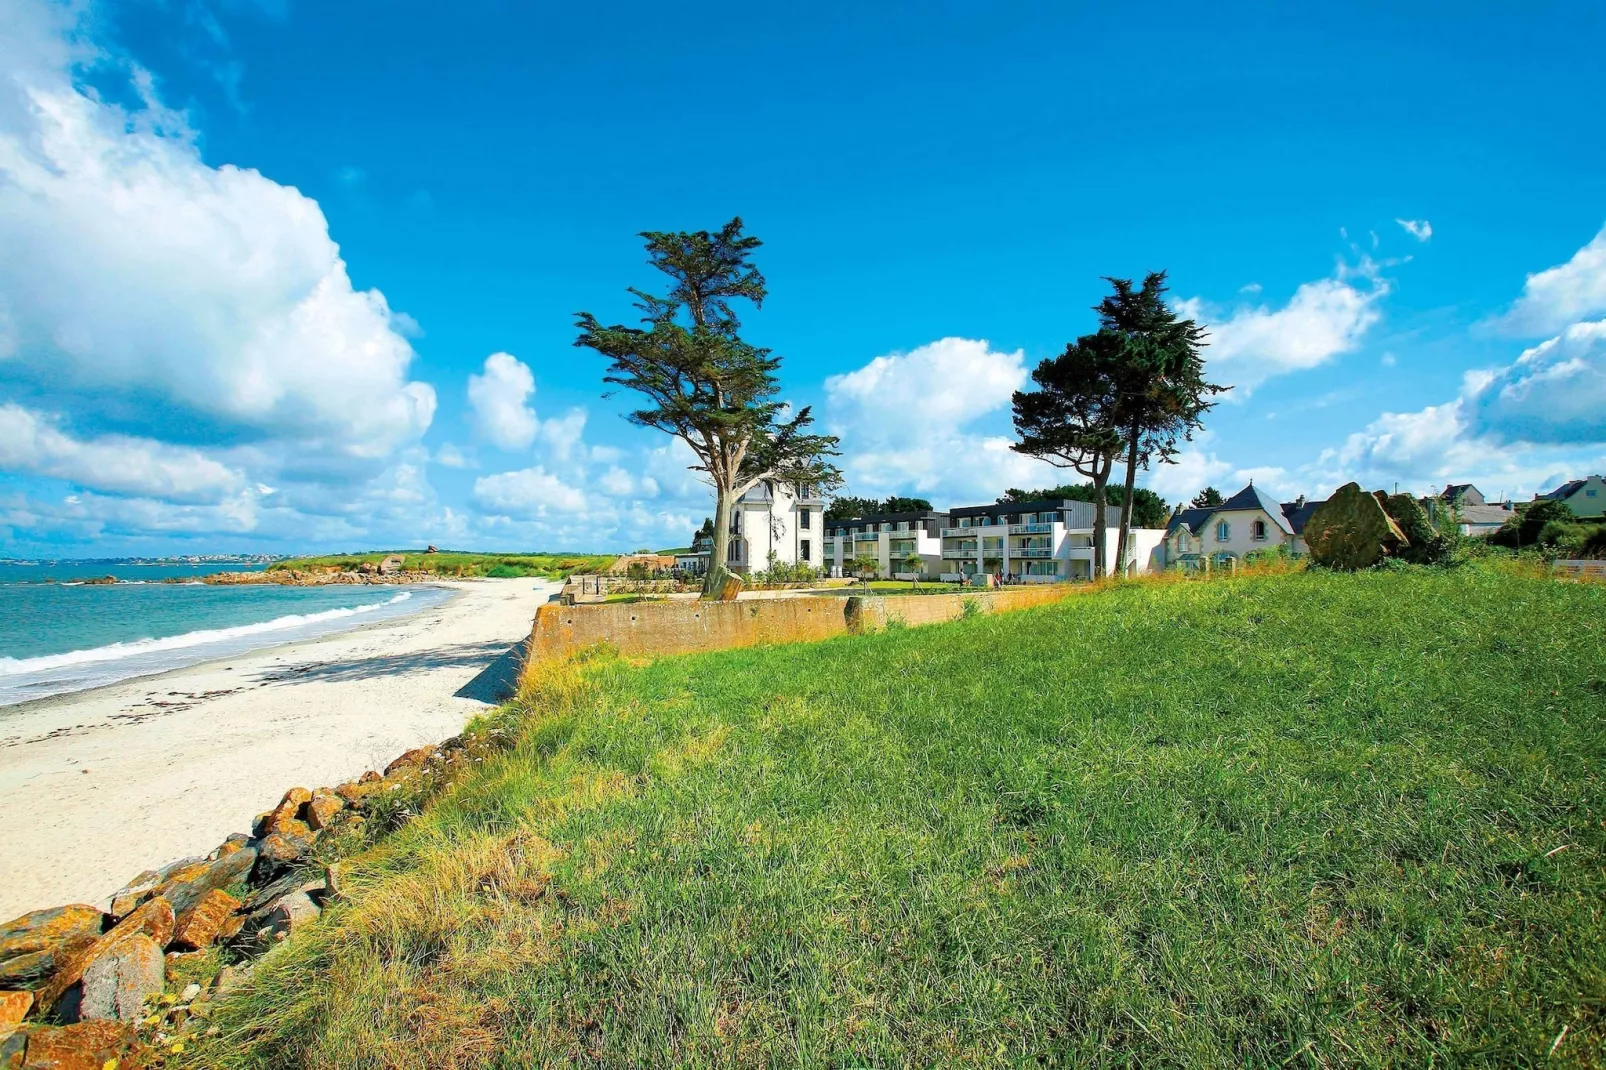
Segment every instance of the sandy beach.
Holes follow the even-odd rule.
[[[0,709],[0,921],[30,910],[73,902],[99,902],[145,868],[210,850],[231,832],[243,831],[290,786],[333,785],[383,765],[406,749],[453,735],[472,717],[498,701],[514,667],[510,649],[527,637],[536,608],[559,588],[556,583],[534,579],[459,582],[454,598],[416,613],[314,640],[266,649],[88,691]]]

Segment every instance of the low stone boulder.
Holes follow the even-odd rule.
[[[1407,544],[1406,538],[1377,497],[1362,490],[1357,483],[1352,482],[1340,488],[1325,502],[1318,506],[1307,521],[1303,534],[1313,562],[1327,567],[1348,571],[1355,571],[1371,567]]]
[[[281,870],[292,865],[307,855],[314,847],[316,834],[303,826],[303,832],[274,833],[261,840],[257,849],[257,861],[253,876],[256,881],[264,881],[270,879]]]
[[[95,942],[100,936],[106,916],[97,908],[82,903],[31,912],[0,926],[0,990],[33,990],[43,985],[69,960]]]
[[[140,1065],[138,1037],[133,1026],[119,1021],[96,1020],[58,1027],[38,1027],[16,1035],[17,1061],[13,1063],[6,1061],[4,1054],[0,1054],[0,1067],[9,1070],[14,1066],[26,1070],[120,1070]]]
[[[165,978],[163,949],[148,936],[135,935],[121,941],[91,963],[83,973],[79,1017],[85,1020],[104,1019],[135,1023],[143,1016],[145,1004],[162,994]]]
[[[331,791],[321,790],[314,793],[306,808],[306,822],[313,831],[321,831],[327,827],[335,815],[345,808],[347,802],[340,796]]]
[[[251,872],[257,859],[258,851],[250,846],[227,853],[194,871],[186,870],[184,880],[175,879],[159,887],[158,893],[171,904],[176,915],[188,912],[207,895],[214,891],[226,889],[245,880]]]
[[[385,767],[384,776],[389,777],[403,770],[421,768],[430,758],[436,754],[439,748],[433,744],[428,744],[408,751],[395,759]]]
[[[257,939],[262,941],[283,939],[306,924],[316,919],[321,912],[320,908],[305,891],[297,891],[282,897],[269,908],[262,917],[256,932]]]
[[[225,939],[234,934],[228,930],[232,922],[234,931],[238,931],[240,919],[234,917],[242,904],[233,896],[219,889],[209,891],[191,907],[177,916],[171,944],[177,950],[202,950],[220,938]]]
[[[171,905],[165,898],[156,897],[143,904],[109,931],[78,952],[67,958],[46,984],[38,989],[35,996],[37,1006],[41,1015],[50,1011],[70,987],[81,980],[86,970],[96,961],[124,941],[136,936],[147,937],[160,948],[170,941],[176,919]]]

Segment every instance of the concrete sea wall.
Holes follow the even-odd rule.
[[[556,603],[539,606],[531,633],[526,664],[564,657],[599,643],[609,643],[627,657],[654,657],[764,644],[813,641],[838,635],[877,631],[891,625],[918,626],[958,619],[968,612],[997,613],[1057,602],[1087,588],[1074,585],[1057,584],[955,594],[893,596],[811,596],[727,602],[676,601],[564,606]]]

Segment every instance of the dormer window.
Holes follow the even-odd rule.
[[[1260,541],[1266,540],[1267,536],[1267,527],[1265,521],[1256,519],[1252,524],[1251,529],[1251,536],[1253,540]]]
[[[1216,538],[1218,542],[1226,542],[1230,540],[1231,531],[1229,522],[1222,520],[1217,523],[1216,528]]]

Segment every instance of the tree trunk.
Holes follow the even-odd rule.
[[[1105,575],[1105,565],[1107,558],[1106,518],[1107,514],[1107,486],[1108,472],[1107,468],[1094,477],[1094,498],[1093,577],[1097,579]]]
[[[1138,451],[1138,431],[1134,427],[1129,443],[1126,467],[1123,501],[1121,507],[1118,542],[1118,560],[1117,573],[1125,579],[1127,568],[1127,547],[1131,526],[1135,479]]]
[[[730,527],[733,503],[729,491],[720,487],[716,491],[716,506],[713,529],[713,545],[710,552],[709,566],[705,574],[700,598],[707,600],[718,600],[722,597],[726,583],[732,576],[726,565],[730,538]]]

